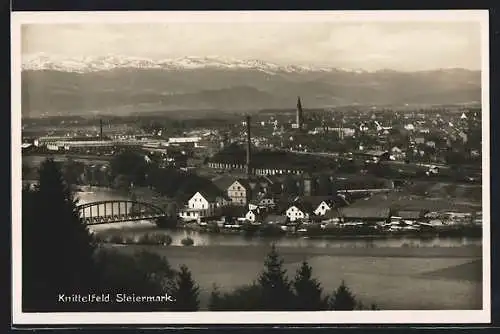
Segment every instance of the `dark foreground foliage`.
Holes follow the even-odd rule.
[[[36,189],[23,189],[22,208],[22,226],[23,230],[22,245],[22,307],[24,312],[105,311],[196,311],[200,308],[199,297],[200,290],[187,266],[181,266],[179,271],[174,270],[166,259],[156,254],[143,251],[128,255],[100,247],[79,216],[75,201],[59,167],[53,160],[48,159],[39,167],[40,183]],[[312,269],[306,261],[301,264],[293,279],[289,279],[281,258],[273,245],[264,262],[264,268],[255,282],[230,291],[222,292],[215,286],[210,298],[209,309],[215,311],[295,311],[344,310],[367,309],[355,296],[344,282],[330,295],[324,295],[320,282],[314,278]],[[80,298],[102,298],[104,302],[83,303],[74,301]],[[169,244],[171,240],[157,240],[148,236],[147,242]],[[193,245],[193,239],[184,239],[182,245]],[[377,305],[371,305],[368,309],[377,310]]]

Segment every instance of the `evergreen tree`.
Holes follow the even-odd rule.
[[[59,293],[69,295],[77,293],[85,294],[92,291],[97,279],[97,274],[93,259],[95,244],[84,222],[80,219],[76,204],[67,184],[63,180],[62,174],[58,166],[51,158],[42,163],[39,172],[39,187],[34,191],[27,190],[23,191],[23,306],[26,311],[47,311],[65,309],[70,305],[58,302]]]
[[[258,311],[262,309],[261,302],[261,287],[254,283],[253,284],[242,286],[235,289],[231,292],[221,293],[218,289],[214,288],[212,292],[209,304],[209,310],[214,311]]]
[[[176,272],[172,269],[166,259],[157,254],[144,251],[135,252],[132,256],[120,253],[115,250],[100,250],[96,255],[96,262],[100,270],[100,284],[96,290],[114,295],[118,294],[159,296],[172,291]],[[159,302],[143,303],[128,303],[114,302],[107,304],[96,304],[96,311],[108,310],[109,311],[126,311],[130,312],[139,311],[164,311],[172,309],[172,303]]]
[[[182,265],[178,274],[172,294],[175,299],[175,303],[173,305],[173,309],[177,311],[197,311],[199,308],[199,288],[193,279],[191,273],[186,265]]]
[[[274,243],[265,261],[265,269],[260,275],[258,281],[261,288],[261,303],[262,310],[274,311],[283,310],[287,310],[292,308],[293,294],[291,290],[291,285],[286,275],[286,271],[283,267],[283,259],[280,258],[277,252]]]
[[[357,305],[358,305],[354,295],[346,285],[344,281],[342,281],[340,286],[334,292],[331,297],[330,302],[330,308],[333,310],[347,311],[356,309]]]
[[[293,284],[295,295],[295,310],[310,311],[326,310],[328,306],[327,298],[322,297],[322,290],[320,282],[316,279],[312,278],[312,269],[306,261],[303,261],[302,265],[297,271]]]
[[[218,311],[222,310],[222,295],[217,285],[215,284],[214,283],[210,297],[208,306],[209,310],[214,311]]]

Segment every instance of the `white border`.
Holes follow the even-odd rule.
[[[490,158],[489,89],[489,19],[487,10],[436,10],[432,11],[278,11],[226,12],[30,12],[15,12],[11,14],[12,124],[12,218],[12,265],[12,324],[17,325],[64,325],[87,324],[273,324],[334,324],[338,323],[365,324],[409,324],[486,323],[491,322],[490,259]],[[417,21],[468,21],[477,22],[481,24],[482,66],[482,114],[483,213],[484,217],[483,248],[483,310],[467,311],[358,311],[286,312],[195,312],[109,313],[23,313],[21,307],[21,204],[21,130],[21,96],[20,92],[21,64],[21,24],[68,23],[160,23],[183,22],[292,22],[341,21],[400,21],[404,22]]]

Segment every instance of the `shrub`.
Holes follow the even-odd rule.
[[[138,237],[138,243],[141,244],[150,244],[150,237],[149,233],[146,233],[142,234],[142,235]]]
[[[170,245],[172,242],[172,238],[168,235],[162,233],[152,234],[151,239],[152,243],[160,245]]]
[[[135,242],[134,237],[129,235],[130,236],[124,236],[123,241],[126,244],[134,244]]]
[[[188,237],[185,238],[181,240],[181,244],[184,246],[192,246],[194,244],[194,240],[192,238]]]
[[[107,238],[107,240],[109,243],[118,244],[122,244],[123,242],[124,241],[122,236],[118,234],[113,234]]]
[[[161,233],[146,233],[139,237],[138,243],[142,244],[159,245],[170,245],[172,242],[172,238],[168,235]]]
[[[94,233],[93,236],[94,241],[97,243],[101,243],[106,242],[105,238],[101,235],[97,233]]]

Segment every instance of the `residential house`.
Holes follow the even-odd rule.
[[[233,205],[242,205],[242,206],[246,205],[250,199],[251,190],[250,192],[250,186],[247,180],[241,179],[237,179],[229,186],[227,190],[227,194],[231,201]]]
[[[313,206],[315,208],[314,213],[315,215],[320,216],[324,216],[326,213],[336,207],[333,199],[329,198],[327,199],[321,200],[318,204]]]
[[[261,222],[263,220],[264,216],[263,212],[262,212],[257,209],[258,210],[250,210],[246,213],[245,218],[246,220],[251,222],[253,223],[257,222]]]
[[[322,219],[322,226],[324,226],[326,224],[336,224],[340,222],[342,220],[341,213],[339,210],[334,208],[334,209],[329,210],[321,217]]]
[[[310,204],[311,203],[303,202],[294,202],[286,211],[286,215],[292,223],[293,222],[297,220],[307,219],[315,212]]]
[[[236,179],[232,177],[221,176],[211,180],[219,189],[225,193],[230,200],[232,205],[243,206],[247,205],[248,201],[250,200],[251,194],[251,188],[248,181],[244,179],[240,178]]]
[[[187,220],[199,220],[202,218],[215,216],[217,214],[217,210],[222,207],[227,205],[229,203],[229,199],[222,193],[214,190],[203,190],[195,193],[188,201],[187,206],[180,211],[179,215],[182,219]]]
[[[259,194],[272,194],[278,192],[281,188],[278,178],[274,176],[263,175],[259,176],[255,176],[249,179],[248,182],[253,195],[255,196]]]
[[[261,210],[268,210],[274,208],[276,204],[276,200],[273,195],[265,194],[259,196],[255,199],[252,199],[248,205],[250,210],[260,209]]]
[[[403,159],[405,158],[405,154],[402,149],[397,146],[394,146],[391,150],[391,156],[395,158],[396,159]]]

